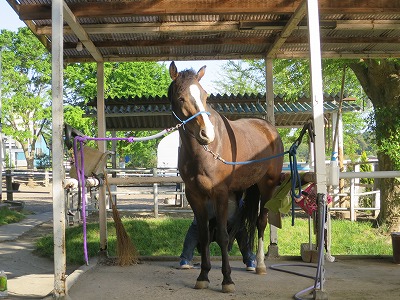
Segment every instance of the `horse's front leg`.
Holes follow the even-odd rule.
[[[256,270],[256,274],[261,274],[259,275],[265,274],[267,273],[266,268],[265,261],[264,263],[265,258],[264,247],[264,234],[268,219],[268,211],[266,208],[262,208],[259,215],[257,222],[258,239],[258,243],[256,259],[257,263]]]
[[[198,227],[200,254],[201,254],[201,271],[198,277],[194,289],[203,289],[208,288],[209,284],[209,280],[208,275],[211,268],[210,256],[209,243],[210,245],[209,239],[210,240],[208,221],[208,214],[205,210],[205,212],[196,214],[197,223]]]
[[[231,293],[235,292],[235,285],[231,278],[231,269],[229,261],[228,249],[229,241],[229,235],[227,229],[227,201],[222,201],[224,202],[220,203],[217,209],[217,233],[216,240],[221,249],[222,263],[222,271],[223,277],[222,288],[222,292],[227,293]]]

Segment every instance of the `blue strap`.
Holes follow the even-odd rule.
[[[211,115],[211,113],[207,111],[200,111],[195,114],[187,119],[186,120],[182,120],[178,117],[174,111],[172,111],[173,114],[176,119],[180,122],[181,122],[182,125],[184,125],[201,114],[206,113],[204,114]]]

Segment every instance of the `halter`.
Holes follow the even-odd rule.
[[[200,111],[195,114],[187,119],[185,120],[181,120],[172,109],[172,113],[177,120],[184,126],[187,123],[201,114],[204,113],[208,115],[211,115],[211,113],[207,111]]]
[[[182,126],[184,131],[186,132],[186,129],[184,125],[201,114],[204,113],[208,115],[211,115],[211,113],[207,111],[200,111],[195,114],[187,119],[185,120],[181,120],[172,109],[172,113],[176,119],[180,122],[177,126],[177,128],[178,128]],[[187,131],[194,139],[195,137],[191,132]]]

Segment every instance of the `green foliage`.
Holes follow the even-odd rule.
[[[51,168],[52,164],[51,162],[51,158],[49,155],[45,154],[35,155],[36,165],[37,169],[44,169]]]
[[[16,211],[10,210],[7,208],[0,208],[0,226],[3,225],[20,222],[22,220],[26,217],[24,214]]]
[[[3,50],[2,55],[2,100],[3,130],[4,134],[11,136],[21,144],[28,164],[28,168],[33,168],[33,164],[35,149],[35,144],[38,137],[49,128],[49,120],[51,116],[51,100],[50,96],[51,70],[50,54],[28,28],[20,28],[16,33],[6,30],[2,30],[0,36],[0,46]]]
[[[95,119],[84,117],[83,116],[85,112],[83,108],[80,106],[67,105],[65,106],[64,107],[64,122],[67,124],[80,131],[84,134],[88,136],[94,136],[97,134],[97,130],[95,122]]]
[[[375,127],[376,133],[379,137],[378,144],[378,150],[385,154],[389,157],[392,162],[395,169],[400,171],[400,114],[400,107],[388,107],[386,108],[380,108],[375,109],[375,113],[380,120],[384,120],[387,121],[383,124],[380,124]]]
[[[122,218],[124,227],[141,256],[157,256],[161,255],[172,256],[180,256],[186,232],[193,219],[173,218],[143,219],[132,218]],[[352,222],[344,220],[332,220],[332,255],[359,255],[363,254],[376,255],[391,255],[391,246],[389,242],[389,236],[380,229],[373,228],[371,223],[365,222]],[[291,218],[286,216],[283,220],[283,229],[278,230],[280,255],[300,255],[300,244],[308,242],[308,220],[299,218],[295,222],[295,226],[291,227]],[[83,241],[82,226],[66,229],[66,251],[68,263],[83,263]],[[99,224],[88,224],[87,229],[88,251],[89,257],[95,257],[98,253]],[[53,257],[53,239],[50,235],[39,240],[36,247],[41,256]],[[116,256],[116,236],[114,222],[108,222],[108,250],[110,256]],[[214,241],[210,247],[211,255],[220,255],[220,249]],[[229,255],[236,256],[241,256],[236,241]],[[267,229],[264,240],[269,241],[269,233]],[[269,243],[265,243],[265,252]],[[195,255],[199,255],[196,249]]]
[[[105,98],[141,97],[146,96],[166,95],[170,80],[169,74],[165,64],[161,64],[154,62],[127,62],[123,63],[104,63],[104,90]],[[90,100],[96,99],[97,93],[97,82],[96,75],[97,73],[96,64],[92,63],[88,63],[82,64],[78,63],[76,64],[70,64],[66,67],[64,77],[64,83],[66,90],[67,101],[72,104],[86,103]]]
[[[161,139],[154,139],[144,142],[139,142],[117,141],[117,150],[119,161],[125,161],[126,157],[128,160],[126,167],[131,167],[135,168],[139,167],[146,168],[151,168],[156,167],[157,163],[157,147]],[[121,133],[123,132],[118,133],[118,137],[144,137],[149,136],[155,133],[154,131],[127,131],[129,132]]]
[[[126,63],[104,63],[105,85],[105,98],[109,97],[114,98],[130,98],[148,96],[160,96],[166,94],[170,81],[169,73],[165,65],[153,62],[130,62]],[[69,105],[65,107],[65,122],[89,136],[97,136],[97,128],[95,119],[83,118],[84,111],[81,107],[89,101],[95,99],[96,95],[96,65],[87,63],[89,64],[74,64],[68,65],[65,71],[65,78],[64,83],[66,87],[66,94],[69,103],[74,105]],[[152,167],[156,166],[156,160],[157,146],[160,140],[153,140],[146,142],[137,142],[131,143],[123,141],[117,141],[117,155],[120,161],[124,161],[126,157],[129,159],[127,166],[141,167]],[[150,131],[131,131],[129,132],[118,132],[116,137],[143,137],[155,133]],[[111,149],[111,143],[109,143],[109,149]]]

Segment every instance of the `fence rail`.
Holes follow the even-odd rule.
[[[177,169],[107,169],[108,177],[107,181],[110,185],[111,193],[114,203],[120,211],[127,210],[120,207],[118,199],[127,195],[152,195],[152,209],[132,208],[128,210],[138,212],[148,211],[154,213],[154,217],[158,217],[160,212],[159,207],[159,199],[161,195],[175,196],[175,201],[174,205],[180,209],[169,210],[163,209],[162,212],[175,212],[179,211],[190,212],[191,210],[183,210],[188,205],[185,196],[185,186],[181,177],[177,176],[178,173]],[[69,195],[66,194],[68,211],[77,211],[77,202],[73,195],[76,194],[78,183],[76,179],[67,179],[66,186],[69,190]],[[97,194],[90,194],[88,201],[88,205],[87,210],[96,209],[96,204]],[[118,188],[126,188],[128,187],[139,188],[136,190],[118,190]],[[97,188],[92,182],[87,182],[89,189]],[[146,190],[140,189],[140,187],[150,187]],[[107,209],[110,209],[112,203],[108,203]],[[132,202],[136,201],[133,198]],[[87,190],[91,193],[93,191]],[[76,220],[71,217],[70,219]],[[161,187],[167,187],[162,189]],[[108,191],[105,193],[108,195]]]
[[[154,204],[152,209],[155,215],[158,215],[158,198],[162,195],[174,195],[179,198],[181,207],[187,206],[186,200],[184,196],[184,184],[177,169],[171,168],[161,168],[147,169],[140,168],[136,169],[107,169],[107,173],[113,176],[107,181],[113,186],[112,195],[116,201],[119,196],[126,195],[153,195]],[[347,192],[340,193],[336,190],[332,195],[335,199],[334,204],[339,197],[349,197],[350,202],[348,207],[340,207],[334,206],[329,209],[332,211],[350,211],[350,220],[355,221],[357,211],[372,211],[379,212],[380,208],[380,191],[375,189],[371,191],[363,191],[364,185],[360,184],[359,178],[385,178],[400,177],[400,171],[389,171],[359,172],[359,164],[354,164],[354,172],[340,172],[338,176],[342,179],[348,179],[350,184],[347,187]],[[31,182],[47,186],[52,181],[52,171],[46,171],[6,170],[3,174],[6,184],[6,190],[2,190],[7,193],[7,200],[13,200],[13,192],[18,191],[18,184]],[[136,191],[124,192],[118,191],[118,187],[124,187],[127,186],[147,186],[152,187],[152,191]],[[372,207],[364,207],[360,206],[360,197],[366,197],[373,196],[373,203]],[[179,185],[179,190],[163,191],[159,187],[165,185]]]

